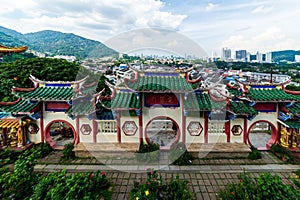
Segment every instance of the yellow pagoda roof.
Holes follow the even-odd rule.
[[[11,53],[18,53],[26,51],[28,48],[27,46],[13,47],[8,47],[0,44],[0,53],[8,54]]]

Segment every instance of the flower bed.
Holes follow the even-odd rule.
[[[34,173],[34,167],[36,160],[44,155],[41,151],[44,147],[40,148],[33,148],[22,153],[14,165],[14,171],[10,172],[4,168],[0,168],[0,199],[16,199],[14,200],[23,199],[55,199],[59,200],[68,199],[111,199],[110,183],[106,177],[104,172],[86,173],[66,174],[65,170],[58,172],[46,174]]]
[[[134,184],[134,188],[130,191],[130,199],[133,200],[145,200],[168,199],[180,199],[185,200],[196,199],[195,194],[192,193],[189,189],[187,180],[179,180],[179,178],[177,175],[175,179],[172,177],[171,181],[165,184],[162,180],[153,169],[146,169],[148,170],[147,174],[147,178],[145,182],[143,183],[139,182],[135,182]]]
[[[230,184],[226,186],[226,188],[220,191],[219,194],[220,199],[232,200],[239,199],[263,200],[266,199],[300,199],[300,195],[299,188],[295,188],[290,185],[284,184],[281,179],[278,175],[272,175],[269,173],[265,173],[260,175],[255,179],[251,179],[247,173],[244,173],[239,176],[240,181],[236,184]]]

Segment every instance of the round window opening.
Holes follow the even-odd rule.
[[[154,118],[147,126],[146,129],[146,133],[149,141],[148,142],[152,143],[156,143],[160,145],[160,147],[169,147],[174,143],[178,141],[179,137],[179,131],[178,126],[175,121],[169,118],[165,117]]]

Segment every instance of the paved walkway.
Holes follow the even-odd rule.
[[[98,160],[93,158],[89,159],[78,159],[67,161],[60,160],[60,152],[53,152],[50,155],[43,159],[39,160],[39,164],[35,166],[35,171],[52,172],[65,169],[70,173],[81,172],[105,171],[108,177],[114,186],[113,189],[113,199],[129,199],[129,192],[132,188],[135,181],[139,181],[143,182],[146,178],[146,168],[150,167],[156,169],[164,181],[168,182],[172,177],[178,175],[180,179],[185,179],[189,180],[189,185],[191,190],[196,193],[197,199],[217,199],[217,195],[220,189],[225,188],[226,185],[230,183],[235,183],[239,182],[238,175],[244,171],[249,172],[251,177],[256,177],[263,172],[268,172],[279,175],[285,184],[292,184],[289,178],[293,171],[300,169],[300,164],[285,164],[271,153],[267,152],[263,152],[263,158],[258,160],[253,161],[246,159],[202,159],[194,160],[191,166],[177,166],[165,164],[155,164],[137,163],[132,160],[116,159]]]

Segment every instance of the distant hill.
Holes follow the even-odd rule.
[[[27,45],[29,48],[29,50],[33,50],[38,52],[45,53],[50,56],[57,55],[62,55],[75,56],[79,59],[90,58],[99,58],[109,56],[115,56],[119,54],[114,50],[97,41],[88,39],[71,33],[63,33],[61,32],[48,30],[30,33],[24,34],[19,33],[13,30],[5,28],[0,26],[0,43],[9,46],[16,46]]]
[[[273,62],[279,62],[283,61],[294,62],[295,60],[295,55],[300,55],[300,51],[290,50],[283,50],[285,51],[280,51],[272,52],[272,58]]]

